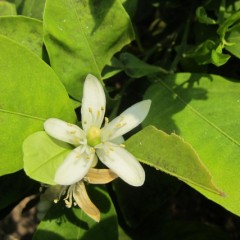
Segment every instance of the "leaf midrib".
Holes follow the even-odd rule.
[[[82,34],[87,47],[92,57],[94,64],[95,65],[98,72],[99,76],[101,76],[101,72],[98,65],[95,57],[91,47],[90,46],[88,39],[83,29],[82,22],[79,17],[78,13],[76,9],[74,1],[71,1],[71,4],[74,10],[75,16],[76,14],[76,19],[78,20]]]
[[[160,79],[159,80],[159,81],[167,90],[173,94],[175,94],[179,100],[180,101],[195,114],[198,116],[209,125],[212,127],[228,139],[232,142],[238,146],[240,146],[240,143],[236,140],[233,138],[223,130],[216,125],[212,122],[210,121],[203,115],[194,108],[189,104],[175,92],[165,83]]]

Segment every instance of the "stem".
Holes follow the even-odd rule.
[[[121,90],[119,94],[119,97],[116,104],[109,117],[110,120],[115,118],[118,114],[118,113],[120,106],[123,95],[123,94],[126,90],[128,87],[134,80],[133,78],[130,78],[126,83]]]

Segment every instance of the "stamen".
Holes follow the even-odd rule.
[[[104,125],[107,125],[109,122],[109,118],[105,117],[104,119],[105,121]]]
[[[123,148],[125,148],[125,145],[123,144],[118,145]]]
[[[117,123],[116,126],[116,128],[118,128],[122,127],[122,124],[121,123]]]
[[[101,117],[100,116],[100,111],[97,111],[97,118]]]
[[[75,134],[76,132],[76,130],[72,130],[71,129],[70,134]]]
[[[72,206],[73,202],[73,196],[74,186],[76,185],[71,185],[68,189],[66,197],[63,199],[67,208],[70,208]]]

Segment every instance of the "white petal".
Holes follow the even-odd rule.
[[[137,161],[133,155],[123,148],[113,144],[107,142],[107,143],[104,144],[102,148],[96,149],[97,154],[100,160],[123,180],[129,184],[133,186],[142,186],[145,180],[145,173],[143,168],[139,162]]]
[[[85,135],[84,131],[79,127],[73,124],[68,123],[59,119],[53,118],[49,118],[51,119],[47,119],[44,123],[44,128],[47,133],[47,134],[56,139],[72,144],[77,146],[78,145],[86,138]]]
[[[79,146],[69,153],[69,154],[64,161],[57,170],[55,174],[55,178],[54,180],[57,184],[64,185],[71,185],[79,181],[86,175],[90,168],[93,161],[94,155],[94,153],[88,154],[84,150],[83,152],[84,147],[83,146]]]
[[[123,143],[124,143],[125,139],[124,141],[124,138],[121,136],[118,137],[111,140],[111,142],[115,144],[119,145]]]
[[[128,132],[137,126],[144,120],[148,113],[150,108],[151,102],[151,100],[145,100],[135,104],[126,110],[121,114],[109,123],[102,128],[101,132],[102,140],[105,141],[111,140],[123,135],[124,134]]]
[[[83,94],[81,111],[82,119],[82,126],[86,133],[91,126],[95,126],[99,128],[100,128],[102,124],[105,112],[106,103],[105,94],[102,86],[100,82],[97,78],[90,74],[88,74],[85,80],[83,88]]]

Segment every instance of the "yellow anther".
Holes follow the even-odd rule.
[[[53,201],[56,205],[59,201],[59,199],[54,199]]]
[[[76,132],[76,130],[72,130],[71,129],[70,134],[75,134]]]
[[[125,145],[123,144],[118,145],[123,148],[125,148]]]
[[[106,116],[105,118],[105,124],[108,124],[109,122],[109,120]]]
[[[97,111],[97,117],[100,117],[100,111]]]
[[[116,123],[116,128],[119,128],[123,126],[121,125],[123,124],[119,123],[117,125]]]
[[[95,149],[93,147],[91,148],[90,149],[91,153],[95,153]]]

